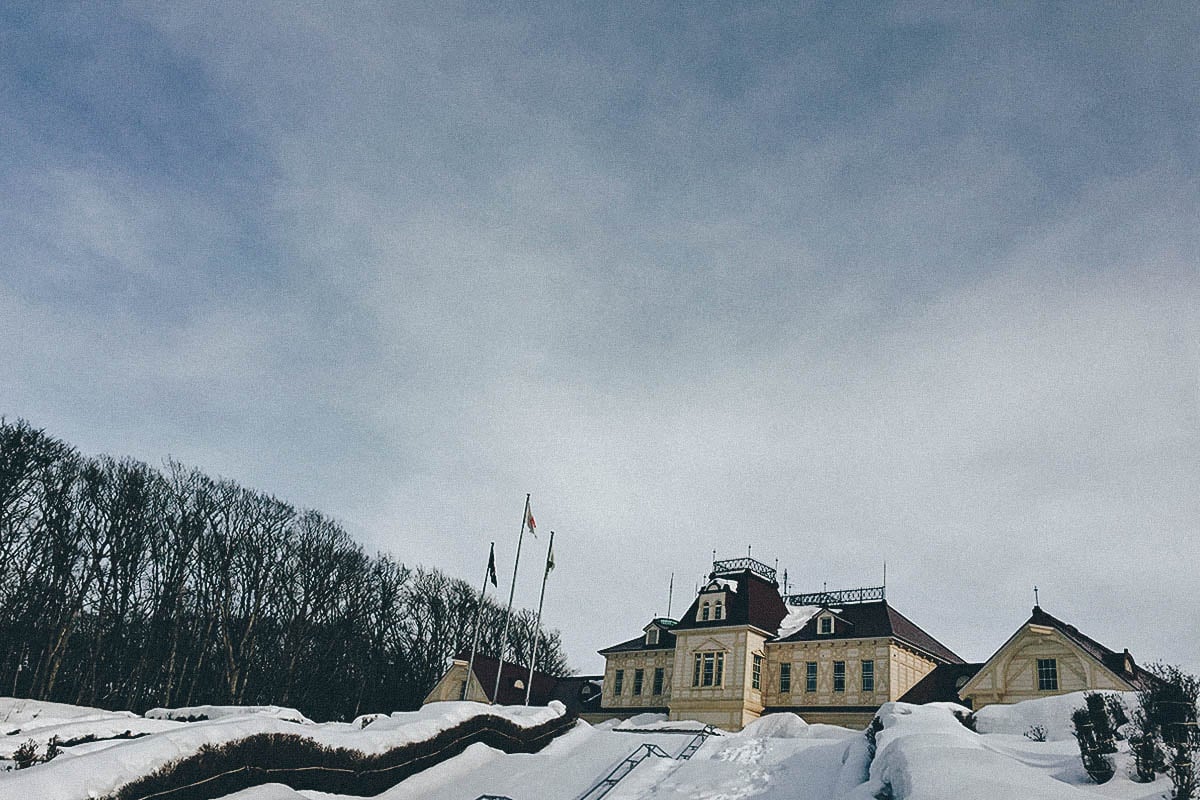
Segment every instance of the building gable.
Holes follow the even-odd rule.
[[[1121,666],[1129,665],[1129,674],[1119,674],[1110,665],[1113,661],[1107,654],[1118,655],[1035,607],[1033,615],[996,651],[957,693],[964,700],[980,700],[976,707],[992,702],[1007,702],[1084,690],[1106,690],[1129,691],[1136,689],[1141,677],[1131,658],[1121,658]]]
[[[707,637],[698,642],[688,641],[687,646],[687,651],[723,651],[728,652],[732,648],[726,643],[724,643],[713,637]],[[691,639],[696,637],[688,637]]]

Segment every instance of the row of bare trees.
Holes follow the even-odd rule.
[[[301,511],[276,499],[170,461],[161,470],[136,461],[89,457],[24,422],[0,420],[0,694],[132,710],[202,704],[277,704],[293,706],[318,719],[350,718],[360,713],[417,707],[453,654],[470,645],[478,599],[475,589],[434,569],[406,567],[385,554],[369,557],[338,524],[314,511]],[[514,618],[506,646],[506,658],[524,663],[536,625],[532,613],[524,612]],[[485,603],[481,653],[498,654],[504,610],[488,599]],[[556,675],[568,671],[557,632],[544,633],[536,667]]]

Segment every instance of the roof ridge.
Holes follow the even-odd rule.
[[[904,638],[895,632],[895,627],[890,616],[894,615],[902,620],[943,651],[943,653],[933,653],[942,658],[949,656],[950,663],[967,663],[959,655],[935,637],[894,607],[884,599],[883,604],[887,608],[889,617],[889,625],[897,638]],[[917,642],[910,642],[919,647],[925,647]]]
[[[1079,643],[1093,646],[1106,654],[1113,655],[1124,655],[1108,647],[1097,640],[1085,634],[1076,627],[1050,614],[1039,606],[1035,606],[1030,620],[1031,624],[1039,615],[1050,621],[1051,626],[1072,637]]]

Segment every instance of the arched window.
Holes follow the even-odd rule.
[[[723,601],[719,599],[715,601],[714,608],[714,619],[719,620],[723,618]]]
[[[707,600],[702,603],[701,614],[701,620],[705,621],[709,620],[710,616],[710,604]]]

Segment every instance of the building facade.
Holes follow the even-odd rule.
[[[766,712],[793,711],[810,721],[865,727],[881,704],[898,698],[939,665],[963,663],[955,654],[887,604],[883,587],[787,596],[780,594],[774,570],[752,558],[714,562],[712,573],[687,611],[677,620],[657,618],[644,627],[642,636],[599,651],[606,659],[600,715],[621,716],[650,711],[667,713],[671,720],[697,720],[735,731]]]

